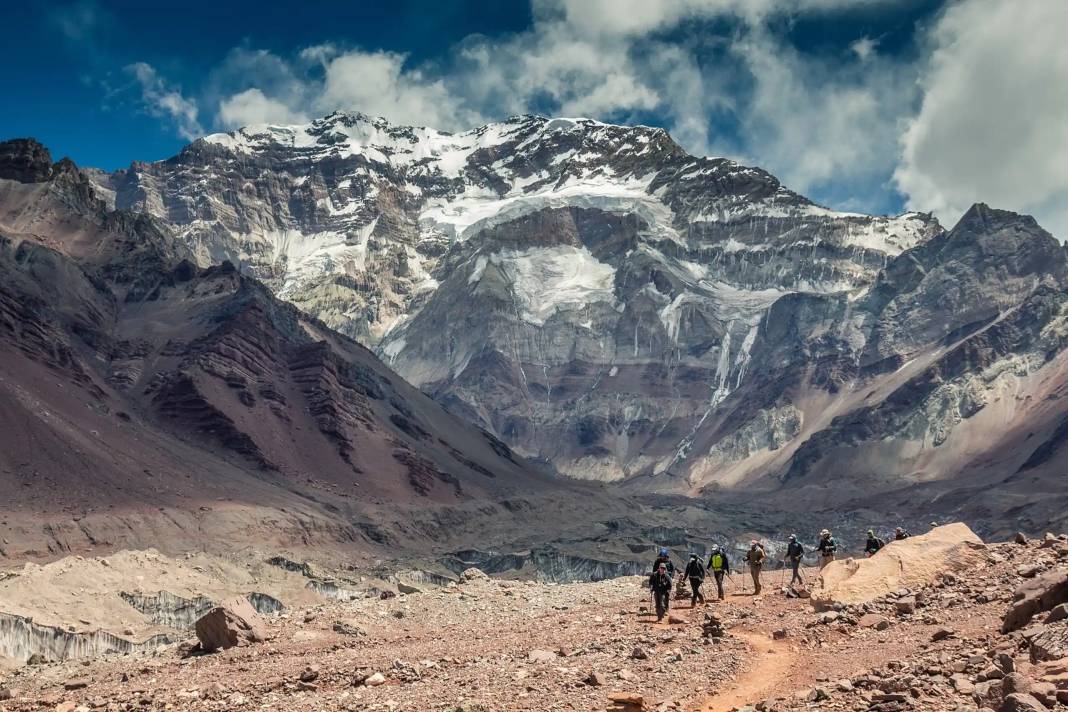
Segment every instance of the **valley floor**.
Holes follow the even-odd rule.
[[[734,575],[726,600],[691,609],[688,600],[673,601],[672,618],[659,625],[648,612],[649,594],[640,577],[566,585],[473,578],[456,585],[383,599],[373,598],[293,608],[268,618],[268,641],[212,654],[182,657],[182,646],[171,646],[152,653],[26,667],[0,674],[0,687],[11,691],[13,698],[0,704],[3,710],[332,710],[590,710],[639,708],[610,706],[613,694],[626,693],[643,697],[643,709],[720,712],[767,700],[765,709],[976,709],[974,687],[951,678],[988,665],[1000,621],[1025,563],[1057,567],[1058,553],[1035,546],[991,545],[995,565],[939,583],[925,593],[926,606],[907,616],[896,613],[891,599],[832,615],[815,613],[807,601],[784,597],[779,570],[764,573],[764,594],[758,598],[744,592],[742,575]],[[709,613],[726,629],[723,637],[703,636]],[[885,617],[883,631],[857,621],[864,612]],[[382,685],[364,681],[381,672]],[[933,642],[943,627],[950,637]]]

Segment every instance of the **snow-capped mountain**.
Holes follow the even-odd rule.
[[[656,489],[693,490],[798,481],[857,448],[893,454],[908,472],[876,474],[901,485],[944,476],[937,452],[960,434],[954,468],[978,452],[969,411],[1015,378],[1030,378],[1039,365],[1013,347],[995,348],[1000,376],[971,372],[952,397],[936,388],[915,399],[901,390],[969,338],[1019,315],[1036,290],[1062,288],[1065,272],[1064,250],[1032,221],[978,206],[950,233],[926,214],[878,217],[830,211],[787,189],[767,172],[723,159],[689,156],[661,129],[525,116],[458,134],[400,126],[358,114],[337,113],[308,125],[251,127],[198,140],[172,159],[95,177],[101,192],[118,207],[149,212],[171,225],[204,266],[227,259],[268,283],[279,295],[372,348],[403,377],[528,455],[575,477],[609,480],[632,478]],[[902,401],[900,422],[869,424],[860,436],[834,418],[854,416],[884,399]]]

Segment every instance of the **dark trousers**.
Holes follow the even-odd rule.
[[[660,591],[654,591],[655,607],[658,621],[662,618],[669,609],[670,603],[670,590]]]
[[[800,558],[791,558],[791,569],[792,571],[791,584],[795,583],[803,583],[799,573],[799,567],[801,562]]]
[[[724,578],[727,572],[723,571],[714,571],[713,573],[717,588],[718,593],[718,597],[720,600],[724,600]]]
[[[695,605],[699,599],[701,603],[705,603],[704,597],[700,590],[700,586],[703,584],[703,579],[694,577],[690,577],[689,580],[692,593],[691,602],[691,607]]]

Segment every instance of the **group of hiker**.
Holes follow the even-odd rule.
[[[692,553],[679,581],[688,581],[691,594],[691,607],[706,603],[701,588],[708,572],[712,573],[720,600],[725,599],[724,578],[731,575],[729,558],[725,550],[717,545],[712,548],[706,564],[698,554]],[[670,607],[671,592],[675,585],[675,568],[667,548],[660,548],[649,580],[658,621],[662,620]],[[762,593],[761,572],[768,557],[765,547],[758,540],[752,540],[742,562],[748,564],[754,587],[754,596]],[[790,535],[782,562],[790,566],[792,573],[790,585],[805,583],[799,567],[807,551],[795,535]],[[820,532],[819,540],[814,549],[818,556],[820,570],[836,558],[838,543],[829,530],[825,529]],[[865,552],[869,557],[878,552],[887,542],[876,536],[874,530],[868,530]],[[894,534],[895,541],[909,538],[908,532],[901,527],[896,527]]]

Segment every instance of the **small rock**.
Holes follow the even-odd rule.
[[[333,631],[342,635],[357,637],[365,635],[364,631],[352,623],[344,621],[338,621],[333,624]]]
[[[1028,537],[1022,532],[1017,532],[1014,538],[1015,543],[1019,545],[1027,545],[1029,541]]]
[[[643,648],[639,647],[635,647],[632,651],[630,657],[633,659],[644,660],[649,658],[648,654]]]
[[[951,629],[943,627],[937,629],[931,636],[932,641],[936,642],[948,639],[954,637],[955,633],[956,632]]]
[[[89,686],[89,681],[85,679],[77,678],[68,680],[64,684],[64,689],[69,690],[76,690],[83,689]]]
[[[874,628],[878,630],[882,630],[886,628],[879,628],[880,624],[886,623],[886,627],[889,627],[889,621],[884,616],[872,613],[868,613],[860,617],[857,623],[857,626],[863,628]]]
[[[313,682],[319,677],[320,673],[319,667],[315,665],[312,665],[305,668],[305,669],[300,675],[300,681],[307,683]]]
[[[14,695],[11,690],[5,687],[0,687],[0,701],[9,700],[13,699]]]
[[[528,655],[528,661],[538,663],[553,663],[558,657],[557,653],[553,651],[534,649]]]
[[[607,683],[607,678],[601,673],[596,671],[592,671],[584,678],[584,682],[588,685],[598,687],[604,687]]]
[[[916,598],[912,596],[907,596],[899,599],[895,602],[896,611],[901,614],[911,614],[915,612],[917,603]]]
[[[382,673],[377,672],[364,679],[364,685],[373,687],[382,685],[386,683],[386,678]]]

